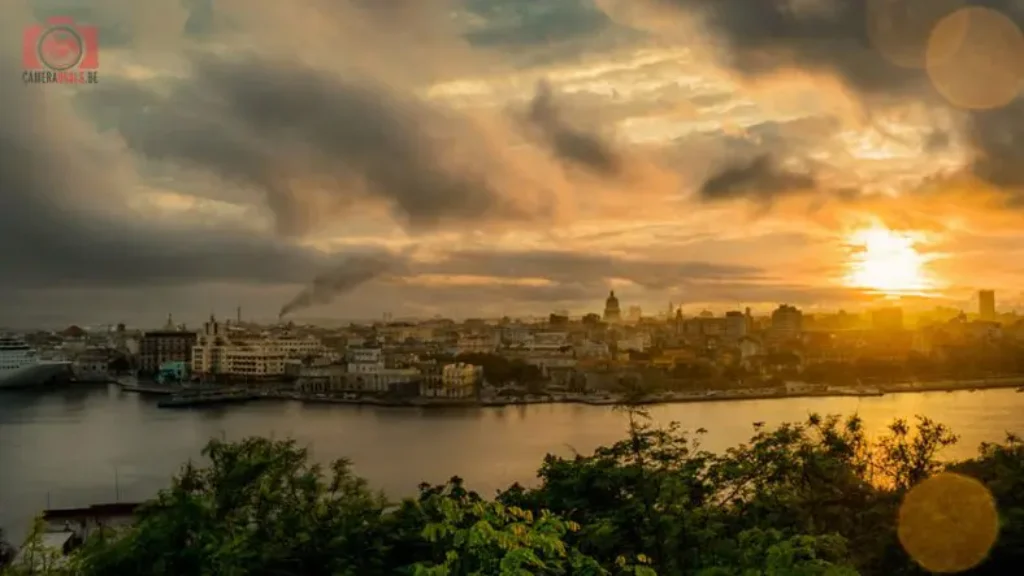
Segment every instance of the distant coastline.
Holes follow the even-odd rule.
[[[509,398],[469,398],[463,399],[414,397],[410,398],[349,397],[288,391],[252,389],[240,394],[238,390],[222,393],[212,391],[208,393],[180,398],[181,388],[167,386],[140,384],[133,385],[120,382],[119,386],[125,391],[166,396],[179,399],[162,402],[168,408],[201,408],[207,406],[262,400],[282,400],[316,404],[337,404],[405,408],[446,408],[501,407],[547,404],[576,404],[598,406],[612,406],[627,403],[625,396],[611,394],[575,394],[561,393]],[[943,391],[970,391],[983,389],[1016,388],[1024,386],[1024,376],[1002,378],[891,383],[859,388],[811,388],[791,390],[785,388],[730,390],[712,390],[696,392],[663,392],[629,400],[630,404],[648,405],[705,402],[823,397],[876,397],[888,394]]]

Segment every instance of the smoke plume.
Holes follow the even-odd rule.
[[[363,284],[393,271],[396,266],[395,259],[386,255],[375,254],[352,256],[336,268],[317,276],[313,282],[282,307],[279,317],[315,306],[329,304],[338,297],[351,291]]]

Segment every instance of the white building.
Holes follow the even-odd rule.
[[[455,398],[465,398],[473,396],[483,379],[483,367],[461,363],[445,365],[442,371],[442,391],[445,396]]]
[[[378,348],[352,348],[348,350],[349,360],[347,367],[348,375],[348,388],[371,392],[387,392],[391,385],[412,382],[421,378],[420,370],[413,368],[386,368],[382,350]]]
[[[201,375],[219,375],[244,378],[264,378],[284,376],[288,359],[322,356],[326,350],[318,339],[311,337],[272,337],[233,341],[229,336],[228,328],[211,316],[204,326],[192,351],[191,366],[193,374]]]

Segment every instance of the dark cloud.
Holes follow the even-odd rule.
[[[890,103],[922,102],[940,106],[946,105],[931,85],[923,66],[928,37],[937,22],[957,9],[970,5],[996,9],[1019,26],[1024,25],[1024,4],[1011,0],[908,0],[897,2],[877,0],[820,0],[815,2],[795,3],[790,0],[646,0],[650,4],[699,16],[704,25],[727,45],[729,62],[743,74],[756,75],[794,68],[835,75],[873,106],[882,107]],[[1020,97],[1008,105],[994,110],[968,112],[967,144],[973,148],[973,159],[968,168],[976,176],[1008,191],[1017,199],[1024,198],[1024,104]],[[943,143],[940,136],[927,142],[930,151]]]
[[[177,161],[262,190],[282,234],[303,235],[326,217],[342,213],[351,200],[368,196],[387,202],[398,220],[415,229],[432,228],[448,222],[473,222],[489,218],[528,219],[544,215],[526,211],[502,189],[502,169],[486,156],[487,145],[465,120],[369,82],[353,81],[289,62],[250,58],[231,59],[205,54],[194,58],[194,76],[170,86],[169,95],[141,86],[118,86],[107,89],[116,93],[110,100],[106,93],[93,96],[117,117],[117,127],[130,146],[150,158]]]
[[[971,166],[972,172],[980,178],[997,186],[1013,190],[1015,198],[1019,201],[1024,201],[1024,101],[1018,100],[1001,109],[975,112],[971,115],[972,121],[969,127],[968,137],[975,147],[976,153]]]
[[[570,125],[564,117],[564,112],[557,107],[550,84],[544,80],[538,83],[535,95],[531,102],[527,118],[528,122],[539,131],[541,136],[557,157],[582,166],[603,176],[613,176],[621,173],[623,161],[617,152],[601,136]]]
[[[625,279],[649,289],[661,289],[670,288],[687,279],[744,278],[756,280],[762,273],[753,267],[717,264],[709,262],[679,260],[675,261],[633,259],[565,251],[522,251],[518,252],[460,251],[449,255],[442,261],[414,268],[413,272],[455,275],[469,274],[502,278],[543,278],[558,283],[603,286],[611,279]]]
[[[711,31],[726,42],[731,63],[740,71],[751,74],[772,73],[787,66],[838,74],[854,88],[870,94],[889,96],[895,91],[911,90],[916,93],[928,84],[925,75],[897,63],[910,64],[909,57],[923,63],[924,47],[933,25],[959,5],[959,0],[908,0],[900,2],[878,2],[871,0],[825,0],[801,3],[785,0],[646,0],[655,5],[679,9],[698,16]],[[891,57],[887,59],[879,48],[880,43]],[[880,36],[868,30],[881,30]]]
[[[731,165],[712,175],[700,188],[700,196],[707,200],[722,200],[740,198],[767,200],[783,195],[809,191],[814,189],[818,183],[812,175],[783,168],[772,156],[762,155],[747,162]]]
[[[51,17],[71,17],[78,23],[97,27],[101,41],[101,51],[124,47],[151,44],[155,37],[162,39],[173,38],[199,39],[208,36],[215,28],[213,0],[151,0],[143,6],[133,0],[101,0],[97,2],[70,2],[66,0],[28,0],[34,18],[41,22]]]
[[[145,215],[123,210],[127,192],[136,187],[130,164],[66,112],[61,101],[62,93],[51,86],[28,86],[6,81],[0,89],[0,182],[4,204],[0,214],[0,243],[12,249],[0,252],[0,287],[13,288],[151,285],[225,281],[284,283],[304,281],[330,262],[330,256],[261,234],[223,227],[215,228],[169,224],[154,227]],[[18,64],[0,53],[0,77],[17,78]]]
[[[595,6],[593,0],[462,0],[464,10],[482,20],[479,25],[466,31],[466,37],[473,44],[484,47],[517,47],[562,42],[582,37],[590,37],[617,28],[616,24],[603,12]]]

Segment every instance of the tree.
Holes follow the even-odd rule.
[[[170,488],[142,509],[139,523],[125,535],[111,535],[86,547],[83,574],[113,575],[258,574],[360,575],[378,573],[384,565],[383,545],[385,537],[379,520],[386,504],[382,497],[369,491],[364,480],[352,476],[347,462],[340,460],[331,465],[329,477],[322,474],[321,467],[307,463],[307,452],[293,442],[251,438],[235,444],[213,440],[203,452],[212,464],[204,469],[187,464]]]
[[[423,538],[431,544],[430,558],[413,564],[412,573],[417,576],[449,576],[477,574],[512,575],[530,574],[543,575],[577,574],[594,576],[608,574],[597,561],[583,554],[563,541],[565,535],[580,528],[546,511],[535,515],[530,511],[480,499],[478,495],[461,490],[461,482],[457,480],[420,500],[416,507],[428,520],[422,531]]]
[[[13,561],[17,552],[13,545],[12,545],[7,541],[6,536],[2,528],[0,528],[0,570],[1,570]]]

